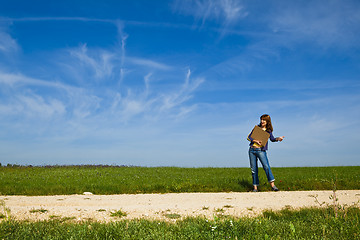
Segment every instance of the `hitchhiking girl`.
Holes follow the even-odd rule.
[[[258,139],[254,139],[252,135],[254,130],[248,135],[248,140],[250,141],[249,156],[251,170],[252,174],[253,186],[253,192],[258,192],[259,181],[258,172],[258,160],[260,161],[266,174],[268,181],[270,184],[273,191],[280,191],[274,184],[275,179],[272,173],[267,156],[266,152],[268,149],[268,142],[263,142]],[[273,129],[270,116],[265,114],[260,117],[260,123],[258,126],[264,131],[268,133],[269,139],[273,142],[281,142],[284,138],[284,136],[278,137],[275,138],[272,133]]]

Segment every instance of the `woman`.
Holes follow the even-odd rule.
[[[268,181],[270,184],[273,191],[280,191],[274,184],[275,179],[272,173],[268,160],[266,151],[268,150],[268,142],[263,143],[259,140],[251,138],[252,132],[248,135],[248,139],[250,142],[249,155],[251,171],[252,171],[253,187],[253,192],[258,192],[259,181],[258,172],[258,165],[257,160],[260,160],[267,177]],[[270,116],[265,114],[260,117],[260,123],[258,126],[263,130],[269,133],[269,139],[273,142],[281,142],[284,138],[284,136],[275,138],[272,133],[273,129]]]

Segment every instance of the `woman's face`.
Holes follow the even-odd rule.
[[[264,127],[266,126],[267,122],[265,119],[261,119],[261,126]]]

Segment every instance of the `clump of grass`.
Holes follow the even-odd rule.
[[[54,221],[62,222],[62,223],[64,222],[71,221],[76,219],[76,217],[63,217],[56,215],[53,215],[49,216],[50,219]]]
[[[218,213],[223,213],[224,211],[224,209],[222,208],[219,208],[215,209],[215,212]]]
[[[171,219],[177,219],[181,217],[181,215],[176,213],[169,213],[164,215],[166,216],[164,217]]]
[[[0,213],[0,219],[5,219],[5,218],[9,219],[10,217],[10,209],[5,206],[5,202],[4,200],[0,200],[0,206],[2,209],[0,211],[4,212],[2,213]]]
[[[63,217],[59,220],[62,222],[71,221],[76,219],[76,217]]]
[[[32,213],[45,213],[49,211],[47,210],[42,208],[40,209],[33,209],[28,212]]]
[[[116,217],[120,218],[128,216],[127,215],[127,213],[121,210],[116,210],[118,211],[112,212],[110,214],[111,217]]]

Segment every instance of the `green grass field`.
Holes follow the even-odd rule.
[[[360,209],[355,207],[337,211],[337,217],[334,213],[333,208],[317,209],[303,209],[298,211],[284,210],[277,212],[266,212],[261,216],[254,218],[244,218],[236,219],[229,216],[215,216],[211,221],[203,218],[189,218],[173,223],[161,221],[153,221],[140,219],[136,220],[125,220],[109,223],[102,223],[85,221],[80,223],[64,222],[57,220],[33,222],[6,221],[0,222],[0,239],[337,239],[360,239],[360,231],[359,227],[360,219]]]
[[[33,222],[27,221],[16,221],[8,217],[12,213],[0,215],[0,239],[360,239],[360,210],[358,204],[353,206],[342,206],[336,205],[323,208],[310,208],[298,210],[285,209],[277,212],[268,211],[255,218],[237,218],[220,214],[214,214],[213,219],[197,218],[188,218],[171,222],[140,219],[134,220],[120,220],[110,223],[102,223],[91,221],[75,222],[73,218]],[[40,167],[2,166],[0,170],[0,195],[37,195],[80,194],[84,192],[91,192],[95,194],[152,193],[185,192],[241,192],[248,191],[252,188],[250,168],[186,168],[164,167],[149,168],[143,167],[89,166],[54,166]],[[298,168],[273,168],[277,186],[282,190],[294,191],[299,190],[323,190],[360,189],[360,166],[353,167],[320,167]],[[260,169],[260,189],[264,191],[270,191],[264,172]],[[7,209],[4,204],[1,208]]]
[[[252,189],[251,173],[249,168],[192,168],[158,167],[149,168],[145,167],[88,166],[56,166],[38,167],[4,166],[0,168],[0,195],[58,195],[81,194],[85,192],[91,192],[95,194],[123,194],[146,193],[212,192],[245,192]],[[317,167],[285,168],[272,168],[276,181],[276,185],[282,190],[292,191],[303,190],[323,190],[344,189],[360,189],[360,166],[352,167]],[[270,190],[263,170],[259,170],[260,181],[260,189],[265,192]]]

